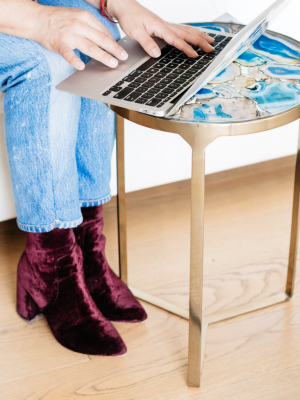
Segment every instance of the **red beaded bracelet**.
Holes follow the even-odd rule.
[[[100,12],[102,16],[103,16],[108,20],[113,23],[117,23],[117,21],[113,19],[114,18],[110,16],[107,10],[107,0],[101,0],[100,5]]]

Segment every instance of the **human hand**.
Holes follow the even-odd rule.
[[[181,50],[190,57],[199,57],[195,51],[189,44],[197,46],[210,53],[214,49],[211,45],[215,40],[198,29],[193,27],[168,23],[150,11],[134,0],[108,0],[108,11],[110,15],[117,19],[121,27],[126,34],[139,42],[147,53],[153,57],[159,57],[161,52],[157,44],[151,37],[154,36],[163,39],[169,44]]]
[[[78,49],[83,53],[95,59],[112,68],[118,66],[118,60],[126,60],[128,56],[127,52],[114,40],[107,28],[88,12],[72,8],[47,6],[43,7],[39,26],[37,28],[37,34],[35,40],[47,49],[60,54],[74,67],[79,70],[84,70],[85,64],[75,54],[73,49]]]

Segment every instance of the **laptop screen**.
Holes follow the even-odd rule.
[[[230,63],[236,59],[252,45],[262,34],[267,29],[270,24],[287,5],[292,0],[276,0],[273,4],[235,35],[231,42],[226,47],[199,78],[174,105],[167,115],[172,115],[179,107],[187,101],[213,78],[227,67]]]

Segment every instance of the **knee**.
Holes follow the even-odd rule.
[[[59,55],[47,50],[36,42],[7,35],[0,34],[0,55],[1,59],[0,68],[0,83],[1,91],[5,92],[12,88],[16,89],[21,86],[28,85],[38,86],[40,91],[52,85],[56,85],[76,70],[71,66]],[[6,51],[9,47],[9,52]]]

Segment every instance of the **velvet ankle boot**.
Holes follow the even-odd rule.
[[[86,286],[84,277],[82,252],[75,239],[73,229],[57,229],[46,233],[27,233],[25,250],[20,260],[18,268],[17,291],[17,311],[25,320],[30,321],[42,311],[57,341],[65,347],[76,352],[93,355],[120,355],[126,353],[126,347],[122,339],[114,327],[101,313],[94,302]]]
[[[83,223],[74,230],[77,242],[80,246],[83,252],[85,277],[87,286],[97,306],[107,319],[120,322],[139,322],[144,321],[147,317],[146,312],[139,302],[134,296],[127,286],[113,271],[108,264],[105,254],[105,247],[106,239],[102,232],[104,221],[102,215],[103,206],[88,207],[81,209],[83,216]]]

